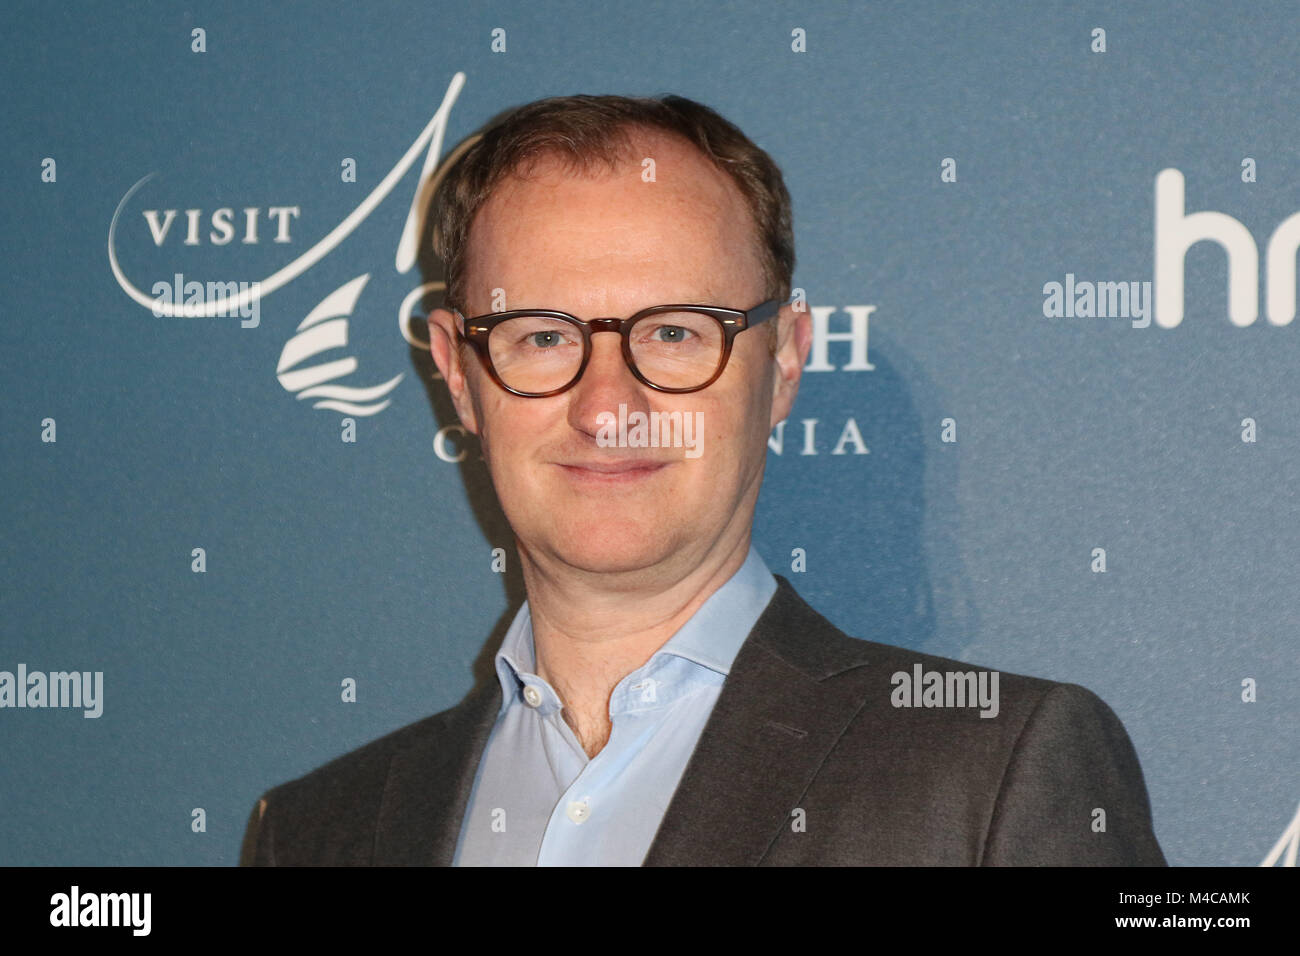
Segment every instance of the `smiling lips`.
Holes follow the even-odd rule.
[[[665,462],[646,459],[626,459],[622,460],[605,460],[575,463],[556,463],[571,477],[605,483],[616,483],[637,481],[659,471],[665,466]]]

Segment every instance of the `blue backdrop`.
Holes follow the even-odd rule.
[[[684,94],[735,121],[783,167],[794,201],[800,287],[821,331],[793,416],[773,437],[754,535],[767,564],[848,633],[1094,689],[1123,719],[1143,763],[1159,838],[1171,864],[1257,864],[1296,831],[1300,781],[1296,474],[1300,329],[1268,301],[1295,301],[1294,276],[1267,261],[1273,231],[1300,210],[1294,5],[910,4],[660,2],[620,6],[505,1],[492,4],[133,5],[8,3],[4,15],[4,276],[0,671],[101,673],[100,716],[76,707],[0,708],[0,864],[231,864],[259,793],[390,730],[456,703],[482,674],[524,593],[507,526],[424,349],[422,316],[439,297],[408,216],[426,168],[501,109],[544,96],[575,93]],[[1241,289],[1259,288],[1257,320],[1230,320],[1225,249],[1198,241],[1185,254],[1184,318],[1154,307],[1157,175],[1181,173],[1186,214],[1212,210],[1237,220],[1259,253],[1257,270],[1230,223]],[[243,316],[154,314],[155,282],[245,289]],[[1178,217],[1168,200],[1166,253],[1200,221]],[[1293,242],[1280,231],[1275,262],[1295,262]],[[496,547],[508,550],[506,574],[491,569]]]

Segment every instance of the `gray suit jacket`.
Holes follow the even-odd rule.
[[[1163,865],[1138,759],[1121,723],[1104,702],[1083,687],[1002,673],[998,716],[981,718],[978,707],[898,707],[891,700],[895,672],[976,670],[972,665],[847,636],[805,603],[782,576],[778,589],[742,646],[644,861],[646,865]],[[268,791],[253,809],[240,858],[243,865],[446,865],[451,862],[477,767],[500,706],[500,686],[493,680],[476,688],[460,704],[368,744],[302,777]]]

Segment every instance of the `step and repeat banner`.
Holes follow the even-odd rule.
[[[1295,322],[1300,212],[1300,86],[1294,80],[1297,16],[1294,4],[745,4],[671,0],[617,6],[507,1],[495,4],[7,4],[4,17],[4,277],[0,619],[0,865],[233,865],[251,808],[266,789],[455,702],[492,673],[492,656],[525,594],[514,544],[473,437],[461,426],[428,351],[427,315],[444,293],[421,210],[442,162],[492,116],[530,100],[571,93],[682,94],[717,109],[777,160],[793,198],[800,289],[814,335],[794,413],[772,432],[753,540],[767,564],[837,626],[857,637],[1091,688],[1122,718],[1142,763],[1160,843],[1172,865],[1294,865],[1300,824],[1299,588],[1300,324]]]

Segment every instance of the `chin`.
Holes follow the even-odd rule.
[[[594,573],[615,573],[632,571],[654,566],[678,551],[680,543],[677,539],[683,525],[659,525],[649,521],[624,522],[598,519],[588,522],[583,522],[556,534],[552,539],[554,552],[570,566]]]

